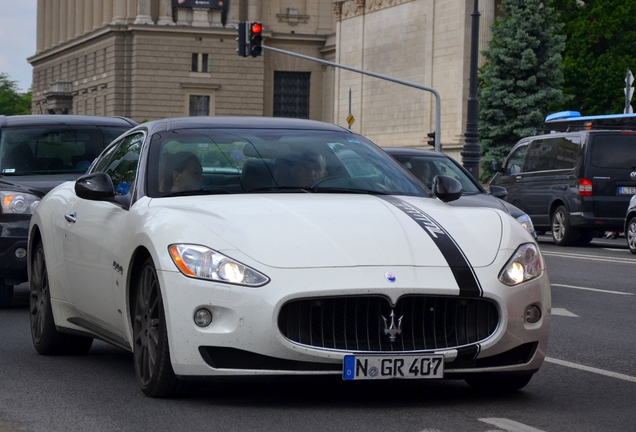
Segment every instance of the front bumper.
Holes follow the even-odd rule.
[[[27,250],[27,239],[30,220],[30,216],[0,214],[0,279],[10,279],[14,282],[22,283],[28,280],[27,269],[27,257],[18,258],[15,253],[20,249]]]
[[[182,378],[196,378],[218,376],[342,374],[343,356],[365,352],[336,348],[326,348],[297,343],[287,339],[279,329],[278,316],[284,304],[294,299],[347,296],[385,296],[395,305],[402,296],[423,294],[457,299],[459,292],[455,286],[448,286],[449,270],[444,268],[406,268],[390,269],[398,276],[395,283],[388,282],[383,276],[387,269],[373,268],[343,268],[288,270],[274,269],[264,270],[273,281],[261,288],[250,288],[191,279],[173,271],[158,271],[166,315],[172,363],[175,373]],[[413,351],[392,351],[391,355],[399,353],[435,353],[445,355],[445,375],[449,377],[485,372],[535,372],[541,365],[546,354],[551,315],[550,289],[547,271],[540,277],[515,287],[508,287],[493,278],[492,269],[474,269],[484,288],[483,297],[495,303],[498,309],[499,319],[495,331],[483,340],[461,346]],[[213,314],[213,321],[207,328],[199,328],[194,323],[194,314],[198,308],[206,308]],[[542,318],[535,324],[528,324],[524,318],[527,305],[538,305],[542,311]],[[426,281],[426,288],[422,287],[421,281]]]

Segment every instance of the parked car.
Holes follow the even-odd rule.
[[[504,200],[507,194],[506,188],[499,186],[491,186],[488,191],[460,164],[448,155],[436,151],[407,148],[383,148],[386,152],[392,156],[428,187],[432,187],[432,180],[437,175],[446,175],[457,179],[462,185],[462,197],[448,204],[459,206],[491,207],[503,210],[513,217],[536,239],[536,234],[530,217],[518,208]]]
[[[503,164],[494,162],[493,169],[497,172],[490,185],[504,186],[508,192],[506,200],[518,207],[529,215],[537,231],[551,231],[554,242],[562,246],[590,243],[596,232],[623,231],[627,207],[631,196],[636,194],[636,132],[615,130],[585,130],[573,132],[541,135],[524,138],[515,145]]]
[[[461,184],[453,178],[438,175],[430,191],[412,177],[400,164],[364,137],[340,126],[306,120],[252,117],[191,117],[152,121],[137,126],[111,144],[79,179],[62,184],[43,198],[32,218],[29,239],[31,326],[34,347],[41,355],[87,353],[95,337],[133,352],[137,383],[148,397],[179,395],[185,379],[231,376],[340,375],[346,380],[464,378],[472,387],[509,391],[524,387],[544,361],[551,318],[550,286],[543,258],[532,236],[501,209],[448,206],[461,195]]]
[[[46,193],[62,182],[73,179],[84,173],[94,158],[115,138],[137,124],[130,119],[83,116],[26,115],[22,116],[0,116],[0,308],[10,307],[12,301],[14,286],[27,281],[27,233],[32,212]]]
[[[624,232],[630,252],[633,254],[636,254],[636,195],[631,197],[626,214],[625,221]]]

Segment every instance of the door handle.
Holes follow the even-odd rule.
[[[71,223],[75,223],[77,221],[76,214],[74,213],[69,213],[64,216],[65,220]]]
[[[522,180],[522,176],[516,176],[515,179],[515,181],[520,181]]]

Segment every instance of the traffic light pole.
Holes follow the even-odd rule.
[[[339,64],[292,52],[262,45],[263,49],[300,58],[307,60],[316,62],[351,71],[404,85],[433,93],[436,99],[435,122],[435,151],[442,152],[441,143],[440,139],[441,135],[441,98],[438,92],[433,88],[395,78],[361,69],[351,67]]]

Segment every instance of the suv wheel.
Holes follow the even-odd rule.
[[[552,236],[555,243],[560,246],[566,246],[573,245],[579,237],[579,231],[575,228],[571,227],[568,213],[565,206],[559,206],[554,212],[551,219],[552,232]]]
[[[630,252],[633,254],[636,254],[636,215],[629,220],[625,234]]]

